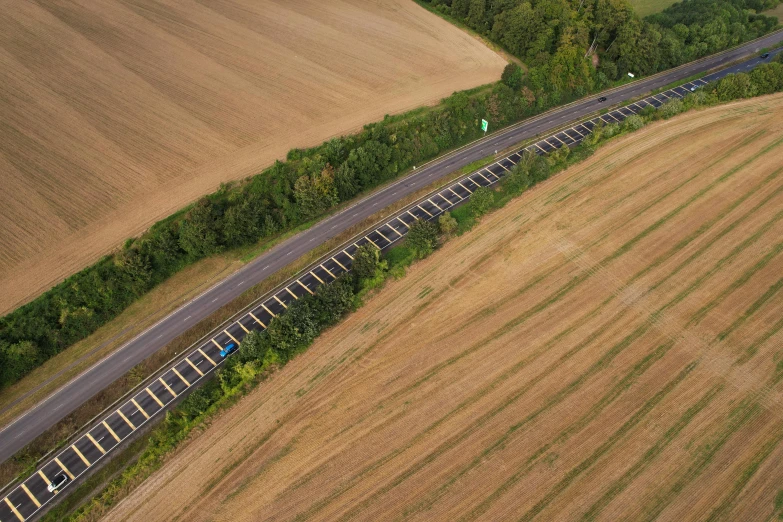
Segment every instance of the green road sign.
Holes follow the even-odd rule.
[[[482,130],[486,133],[488,129],[488,121],[483,119],[481,121],[481,126]]]

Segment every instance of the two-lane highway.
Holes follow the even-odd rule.
[[[595,95],[502,130],[431,163],[400,180],[366,197],[347,209],[323,221],[272,249],[177,310],[75,378],[0,432],[0,459],[5,460],[126,372],[191,327],[289,263],[379,211],[464,166],[488,155],[587,115],[600,108]],[[764,47],[772,47],[783,41],[783,32],[778,32],[723,53],[606,92],[604,105],[613,105],[685,78],[730,63],[754,53]],[[756,59],[728,69],[733,72],[747,69],[760,61]]]

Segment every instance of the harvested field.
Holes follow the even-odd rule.
[[[602,148],[596,156],[542,184],[485,219],[471,232],[450,242],[376,297],[207,428],[110,514],[110,520],[390,520],[770,520],[776,513],[775,498],[783,483],[783,363],[783,291],[783,96],[777,95],[704,110],[659,123]]]
[[[408,0],[340,1],[227,0],[215,2],[139,0],[12,1],[4,5],[0,25],[0,122],[0,221],[0,233],[0,314],[35,296],[152,224],[225,182],[253,175],[294,147],[311,146],[391,114],[436,102],[453,92],[497,80],[506,62],[476,39]]]

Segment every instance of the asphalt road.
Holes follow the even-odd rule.
[[[783,41],[783,32],[778,32],[737,48],[604,93],[607,100],[601,104],[596,101],[598,94],[520,123],[456,151],[419,169],[402,179],[364,198],[354,205],[280,244],[183,306],[75,378],[0,432],[0,460],[4,461],[35,438],[149,356],[194,325],[234,299],[250,287],[259,283],[294,260],[393,203],[470,163],[591,113],[604,106],[610,106],[642,95],[647,92],[743,58],[765,47],[773,47]],[[707,77],[711,80],[729,73],[747,70],[758,64],[760,60],[754,59]]]

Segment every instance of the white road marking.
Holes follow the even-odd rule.
[[[189,316],[185,318],[184,321],[190,320],[189,319],[193,316]]]
[[[270,267],[268,266],[270,265],[267,265],[261,270],[265,270]]]
[[[218,299],[216,298],[212,300],[213,303]]]
[[[157,336],[156,339],[156,340],[161,338],[162,336],[162,334],[161,334]],[[213,301],[214,303],[214,300]]]

